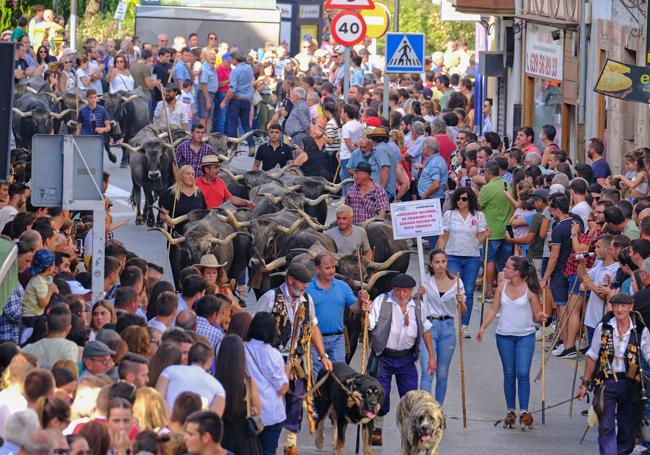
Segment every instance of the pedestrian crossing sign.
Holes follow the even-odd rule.
[[[420,33],[388,33],[386,44],[386,62],[385,71],[391,73],[418,73],[424,71],[425,39],[425,35]]]

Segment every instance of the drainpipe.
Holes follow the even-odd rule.
[[[513,110],[513,114],[512,118],[513,128],[512,135],[514,135],[514,130],[517,125],[521,123],[521,119],[522,111],[521,106],[522,92],[522,76],[523,72],[522,67],[522,43],[523,23],[519,22],[520,25],[519,32],[514,34],[514,56],[512,72],[513,78],[512,92]],[[515,0],[515,16],[514,23],[517,23],[517,17],[521,17],[523,6],[523,0]],[[517,118],[517,112],[519,112],[519,118]]]
[[[586,96],[587,74],[588,52],[588,45],[587,26],[591,21],[591,3],[587,0],[581,0],[581,13],[579,33],[579,45],[580,43],[578,59],[579,64],[578,85],[578,124],[585,124],[586,108]]]

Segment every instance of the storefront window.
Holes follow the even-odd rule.
[[[561,115],[562,93],[561,82],[542,78],[535,78],[534,99],[535,103],[533,116],[533,126],[535,133],[535,143],[540,150],[544,150],[544,146],[540,139],[540,134],[541,130],[544,125],[553,125],[557,132],[555,140],[556,144],[561,144],[562,131],[561,130]]]

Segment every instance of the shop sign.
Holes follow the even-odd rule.
[[[277,7],[280,11],[280,15],[281,19],[286,20],[291,20],[292,18],[292,9],[293,5],[291,4],[277,3],[276,5]]]
[[[553,40],[553,33],[558,29],[528,22],[526,26],[526,41],[525,70],[528,75],[561,81],[563,77],[563,56],[564,40],[563,33],[560,33],[559,39]]]
[[[312,19],[321,17],[320,9],[320,5],[317,4],[313,5],[300,5],[299,16],[302,19]]]
[[[642,103],[650,103],[650,68],[626,64],[608,59],[605,64],[596,84],[594,91],[598,93],[628,101],[632,101]]]

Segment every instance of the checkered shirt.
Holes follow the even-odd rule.
[[[176,150],[176,160],[179,168],[184,165],[190,165],[194,168],[195,174],[195,178],[200,178],[203,174],[201,168],[201,161],[205,156],[214,154],[213,148],[206,143],[203,142],[198,152],[194,152],[191,148],[191,141],[187,140],[179,145]]]
[[[291,137],[293,137],[300,133],[306,133],[309,131],[310,123],[310,113],[309,106],[304,102],[299,102],[298,104],[294,105],[284,125],[286,134]]]
[[[4,308],[1,316],[0,317],[0,342],[10,341],[18,344],[20,341],[20,330],[21,312],[22,308],[21,303],[24,292],[24,289],[19,282],[10,296],[8,301]]]
[[[353,223],[360,223],[377,215],[379,211],[388,210],[389,206],[387,195],[384,189],[373,182],[373,187],[366,195],[362,195],[359,187],[356,183],[351,186],[345,200],[345,204],[353,208]]]
[[[197,322],[196,331],[198,335],[206,337],[209,341],[213,348],[215,355],[219,346],[225,335],[222,331],[217,328],[212,326],[206,318],[197,315]]]

